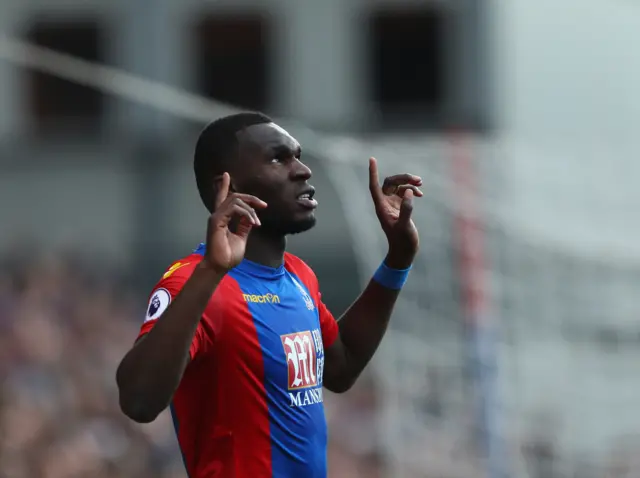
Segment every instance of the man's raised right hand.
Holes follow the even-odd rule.
[[[224,173],[222,177],[222,183],[217,195],[215,209],[208,221],[206,248],[204,259],[205,265],[223,274],[236,266],[243,260],[245,252],[247,239],[253,227],[259,227],[261,224],[255,210],[266,208],[268,204],[254,196],[236,193],[229,194],[230,178],[229,173]],[[237,226],[235,231],[230,230],[229,225],[233,219],[237,219]]]

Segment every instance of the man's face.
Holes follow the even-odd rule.
[[[314,197],[314,189],[308,182],[312,174],[310,169],[300,161],[301,150],[300,145],[288,132],[273,123],[252,125],[237,133],[239,148],[239,159],[233,169],[232,184],[238,192],[254,195],[266,202],[269,207],[258,212],[262,225],[261,229],[266,232],[281,235],[293,234],[303,232],[313,227],[316,221],[314,210],[318,206]]]

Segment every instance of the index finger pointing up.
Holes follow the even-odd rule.
[[[377,166],[377,162],[375,158],[371,157],[369,160],[369,188],[372,195],[375,199],[379,198],[382,194],[382,191],[379,182],[378,170]]]
[[[216,209],[222,204],[227,197],[229,191],[230,181],[230,176],[226,171],[222,176],[221,186],[217,194],[215,203]]]

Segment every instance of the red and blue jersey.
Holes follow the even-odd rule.
[[[324,350],[334,342],[338,334],[337,322],[321,300],[317,279],[311,269],[300,259],[286,253],[284,264],[278,268],[268,267],[245,260],[226,275],[213,294],[200,321],[190,349],[191,360],[172,401],[171,410],[186,468],[190,478],[287,478],[292,477],[325,478],[327,474],[327,431],[323,403],[323,380]],[[153,290],[140,336],[148,332],[183,286],[202,257],[202,246],[191,255],[173,264]]]

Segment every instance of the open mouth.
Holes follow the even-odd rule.
[[[314,199],[315,189],[311,188],[297,196],[297,200],[300,205],[306,208],[311,209],[315,209],[319,203]]]

